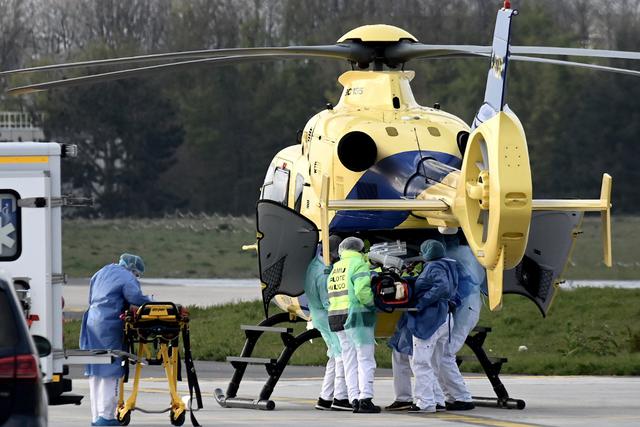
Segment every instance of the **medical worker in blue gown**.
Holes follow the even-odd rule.
[[[393,337],[389,341],[389,345],[394,349],[392,360],[396,401],[384,409],[391,410],[406,410],[413,412],[434,413],[441,408],[444,409],[444,401],[439,402],[436,396],[438,388],[438,372],[449,334],[449,328],[454,325],[450,315],[450,301],[454,298],[458,281],[458,273],[455,261],[445,257],[445,247],[437,240],[427,240],[420,246],[420,252],[426,262],[425,267],[416,281],[414,288],[417,311],[404,313],[397,326]],[[413,396],[411,392],[411,372],[415,379]]]
[[[139,306],[150,301],[148,297],[142,294],[138,278],[142,276],[145,270],[144,262],[141,257],[126,253],[121,255],[119,263],[107,265],[94,274],[90,281],[89,300],[89,307],[83,316],[80,337],[80,349],[113,349],[124,350],[123,343],[123,322],[120,318],[120,314],[130,305]],[[115,426],[119,425],[115,417],[118,396],[117,392],[119,379],[123,374],[123,368],[119,359],[111,364],[91,364],[86,366],[85,375],[89,376],[92,418],[92,426]]]
[[[486,281],[486,272],[476,259],[468,245],[462,244],[458,234],[443,235],[446,248],[446,256],[457,261],[459,278],[456,298],[458,305],[453,316],[454,320],[450,338],[446,344],[438,375],[438,381],[441,390],[436,390],[436,397],[439,402],[445,397],[447,410],[469,410],[474,408],[473,400],[456,363],[456,354],[463,346],[467,337],[479,321],[481,305],[481,288]]]

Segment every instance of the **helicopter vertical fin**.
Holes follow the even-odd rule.
[[[602,228],[603,252],[603,258],[604,264],[608,267],[612,267],[612,257],[611,234],[611,201],[612,179],[610,175],[605,173],[603,176],[601,191],[601,203],[604,208],[601,212]]]
[[[518,11],[508,8],[503,8],[498,11],[495,25],[490,68],[488,72],[484,100],[473,121],[472,129],[474,129],[484,122],[495,116],[498,112],[502,111],[505,105],[506,83],[507,70],[510,52],[511,23],[512,17],[517,15]]]

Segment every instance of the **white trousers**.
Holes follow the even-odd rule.
[[[343,362],[341,357],[336,358],[330,357],[326,365],[325,372],[320,397],[325,400],[330,400],[335,399],[342,400],[348,398],[347,387],[345,379],[345,374]]]
[[[399,352],[397,350],[393,350],[392,357],[392,368],[394,385],[395,401],[404,402],[412,402],[412,388],[411,381],[412,373],[410,363],[410,356]]]
[[[444,404],[444,399],[441,401],[437,401],[436,394],[438,388],[437,381],[437,372],[439,371],[440,365],[448,335],[449,322],[445,321],[434,333],[432,336],[425,340],[413,336],[413,354],[410,360],[411,368],[415,378],[414,393],[414,404],[423,409],[435,410],[436,403]]]
[[[90,396],[92,416],[92,422],[96,422],[99,417],[109,420],[115,419],[116,410],[118,399],[118,393],[119,377],[105,377],[89,376]]]
[[[375,357],[375,348],[374,344],[369,344],[357,346],[351,341],[344,330],[337,332],[342,350],[342,358],[344,367],[346,384],[348,393],[348,397],[350,402],[356,399],[365,399],[373,397],[373,384],[376,366]]]
[[[451,402],[457,401],[472,402],[472,397],[459,370],[456,360],[456,354],[463,346],[467,337],[476,325],[479,319],[481,303],[479,292],[468,296],[463,300],[461,305],[456,311],[454,324],[451,333],[450,343],[447,339],[438,375],[438,379],[440,391],[436,394],[442,396],[444,391],[445,400]]]

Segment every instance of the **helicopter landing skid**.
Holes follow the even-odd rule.
[[[279,313],[265,319],[258,326],[241,325],[241,329],[245,332],[246,340],[240,356],[227,358],[235,370],[227,388],[226,394],[219,388],[214,391],[215,400],[223,407],[269,410],[275,409],[275,404],[270,397],[280,377],[294,352],[303,344],[312,339],[321,337],[320,333],[315,329],[308,330],[297,335],[293,336],[293,328],[274,326],[283,323],[307,322],[299,317],[293,317],[288,313]],[[250,363],[264,365],[269,376],[257,399],[237,398],[237,392],[247,367]],[[254,347],[264,332],[271,333],[279,333],[284,347],[278,359],[271,359],[251,357]]]

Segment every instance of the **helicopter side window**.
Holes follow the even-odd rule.
[[[281,168],[275,168],[272,174],[268,171],[263,187],[262,198],[275,201],[286,205],[288,196],[289,172],[288,170]],[[271,180],[269,180],[270,174],[271,176]]]
[[[300,212],[302,203],[302,196],[304,185],[304,181],[305,181],[304,177],[300,174],[296,175],[295,187],[294,200],[295,200],[294,209],[298,212]]]

